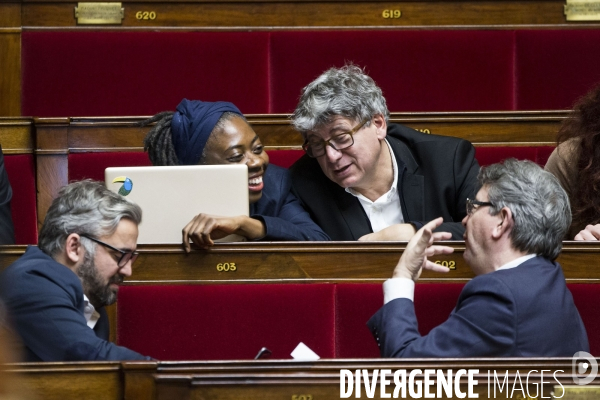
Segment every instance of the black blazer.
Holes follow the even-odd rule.
[[[309,215],[302,207],[298,200],[291,191],[291,181],[288,170],[274,165],[269,165],[263,177],[264,181],[264,187],[262,195],[258,202],[250,205],[250,216],[261,221],[265,224],[266,234],[261,241],[326,241],[330,240],[317,224],[311,220]]]
[[[461,222],[466,214],[466,198],[474,196],[478,190],[477,177],[479,166],[475,158],[475,151],[470,142],[458,138],[425,134],[398,124],[388,124],[387,139],[391,146],[399,168],[398,179],[398,187],[404,221],[412,223],[419,229],[424,223],[441,216],[445,222],[436,230],[451,232],[453,240],[461,240],[464,232]],[[293,190],[313,219],[329,236],[332,240],[343,241],[357,240],[364,235],[372,232],[371,224],[358,199],[330,180],[324,175],[317,161],[305,155],[290,168]]]

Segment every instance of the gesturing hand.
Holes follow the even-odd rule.
[[[427,258],[429,257],[441,254],[450,254],[455,250],[451,247],[445,246],[433,245],[433,241],[447,240],[451,238],[451,233],[447,232],[441,232],[433,233],[433,230],[443,223],[443,219],[441,217],[431,221],[418,230],[409,242],[406,248],[393,272],[393,278],[403,277],[416,281],[420,276],[422,269],[427,269],[439,272],[449,272],[448,268],[434,263]]]

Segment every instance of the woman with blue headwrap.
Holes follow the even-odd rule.
[[[177,111],[160,113],[142,124],[157,123],[144,139],[144,149],[148,152],[152,165],[184,165],[242,163],[248,165],[249,181],[250,216],[225,217],[202,214],[198,214],[183,230],[183,243],[186,251],[190,251],[190,240],[200,247],[210,246],[214,244],[213,240],[232,234],[237,234],[252,240],[284,241],[320,241],[330,239],[313,221],[290,190],[291,182],[287,170],[273,165],[269,166],[269,159],[260,140],[236,106],[228,102],[212,102],[192,101],[185,99],[177,107]]]

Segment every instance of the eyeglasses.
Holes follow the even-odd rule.
[[[472,215],[475,209],[475,206],[481,207],[482,206],[494,206],[494,204],[490,202],[482,202],[475,199],[471,199],[467,198],[466,201],[466,209],[467,215]]]
[[[353,135],[361,129],[371,118],[366,118],[358,125],[350,131],[333,136],[328,140],[323,140],[319,139],[312,141],[307,140],[302,147],[309,157],[315,158],[320,157],[325,154],[327,145],[338,151],[351,147],[354,143]]]
[[[130,260],[133,264],[137,258],[139,254],[137,251],[125,251],[114,247],[106,243],[92,237],[86,235],[80,234],[81,237],[84,237],[92,241],[121,254],[121,256],[117,263],[118,267],[123,268]]]

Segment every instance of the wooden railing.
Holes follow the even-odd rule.
[[[390,277],[393,269],[405,248],[406,242],[247,242],[243,243],[219,243],[207,250],[194,250],[187,255],[179,245],[139,245],[140,255],[133,267],[133,275],[125,280],[125,285],[194,283],[201,284],[229,283],[338,282],[381,282]],[[568,283],[596,283],[600,281],[600,242],[565,242],[558,260],[562,267]],[[464,241],[445,242],[455,250],[452,255],[440,256],[431,259],[451,267],[451,271],[445,274],[428,271],[423,272],[419,282],[465,282],[475,276],[463,259]],[[0,246],[0,268],[4,268],[24,254],[26,246]]]
[[[413,376],[414,380],[423,383],[427,370],[442,370],[445,375],[451,369],[454,377],[459,370],[472,371],[471,389],[482,398],[515,399],[529,396],[549,398],[552,394],[565,399],[580,399],[597,398],[599,378],[595,378],[589,386],[573,386],[572,358],[497,359],[422,359],[400,360],[383,359],[375,360],[321,360],[313,362],[300,362],[288,360],[261,361],[171,362],[77,363],[36,363],[7,365],[7,376],[18,377],[35,394],[44,399],[76,400],[83,399],[122,399],[129,400],[178,399],[261,400],[268,399],[319,400],[340,399],[340,370],[365,371],[371,384],[375,374],[385,370],[390,383],[384,392],[391,393],[395,390],[393,375],[396,371],[406,371],[406,398],[416,398],[410,395],[408,377]],[[458,390],[463,394],[469,391],[469,379],[466,373],[459,378]],[[436,393],[437,381],[434,373],[428,392]],[[381,386],[378,378],[374,398],[381,399]],[[444,398],[457,398],[457,387],[452,387],[453,396]],[[365,385],[361,383],[362,398],[366,398]],[[500,385],[506,376],[508,384],[501,390]],[[500,380],[494,383],[494,374]],[[353,391],[351,398],[358,398]],[[517,392],[511,392],[514,384]]]

